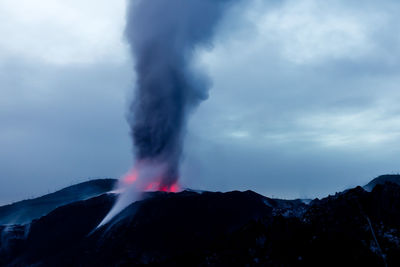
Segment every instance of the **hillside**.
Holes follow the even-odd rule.
[[[395,183],[378,184],[369,192],[360,187],[353,188],[322,199],[315,199],[308,203],[301,200],[289,200],[271,199],[251,191],[215,192],[205,192],[185,191],[178,193],[155,192],[147,193],[144,200],[133,203],[106,225],[96,230],[96,227],[112,206],[116,198],[116,194],[105,194],[59,207],[41,218],[24,225],[0,226],[0,266],[191,266],[400,266],[400,186]]]
[[[37,198],[22,201],[0,207],[0,225],[11,224],[22,224],[27,223],[48,213],[56,208],[73,202],[91,198],[109,191],[113,189],[117,179],[98,179],[81,183],[71,186],[65,188],[50,194],[45,195]]]
[[[382,175],[372,180],[362,188],[366,189],[364,190],[370,191],[378,184],[393,183],[400,185],[400,175],[396,175],[392,174],[394,175]]]

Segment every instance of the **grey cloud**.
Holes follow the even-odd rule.
[[[130,151],[131,145],[127,138],[129,130],[125,122],[127,104],[125,99],[127,90],[132,81],[129,65],[121,66],[104,64],[95,66],[91,65],[56,66],[31,62],[15,61],[2,63],[2,78],[0,82],[2,104],[0,108],[0,119],[1,123],[0,140],[1,151],[0,156],[0,203],[15,201],[28,196],[41,194],[89,177],[117,177],[128,169],[131,159]]]
[[[385,173],[399,172],[400,115],[398,105],[399,58],[398,15],[400,9],[398,1],[352,1],[323,1],[324,9],[305,10],[313,18],[321,11],[325,15],[351,15],[351,22],[362,26],[366,37],[355,46],[365,52],[352,56],[352,47],[335,57],[324,51],[314,60],[294,62],[283,50],[287,44],[286,35],[259,31],[257,24],[265,14],[273,14],[293,4],[308,2],[304,1],[277,1],[264,7],[264,1],[258,1],[257,12],[250,6],[242,5],[231,11],[220,26],[214,46],[197,52],[200,66],[204,66],[213,82],[209,98],[196,109],[190,120],[182,170],[184,185],[196,188],[214,190],[252,189],[265,194],[286,197],[306,197],[321,196],[352,186],[365,183],[375,176]],[[132,160],[128,126],[124,118],[127,110],[126,94],[133,82],[130,64],[71,65],[57,66],[13,59],[0,65],[0,203],[42,193],[88,177],[101,176],[120,176],[130,165]],[[254,14],[256,20],[247,14]]]
[[[256,190],[284,196],[321,195],[366,182],[377,174],[399,172],[400,115],[397,106],[400,96],[397,89],[399,68],[396,60],[399,56],[397,30],[398,18],[395,14],[399,7],[396,3],[388,1],[379,5],[371,0],[365,7],[336,1],[324,3],[327,14],[354,14],[353,19],[368,29],[366,42],[358,45],[367,46],[372,45],[372,50],[356,57],[344,54],[338,58],[332,58],[328,55],[314,62],[293,63],[281,53],[286,39],[267,39],[259,39],[253,28],[248,35],[249,39],[235,38],[235,33],[230,33],[231,43],[218,42],[213,51],[203,59],[215,84],[210,92],[210,99],[201,106],[190,122],[190,134],[196,141],[188,139],[185,170],[192,176],[202,176],[209,181],[199,185],[207,188],[212,179],[218,179],[219,188],[251,187]],[[375,21],[367,19],[372,9],[385,19],[376,26]],[[281,10],[285,5],[277,5],[264,12],[272,14]],[[198,172],[191,172],[189,166],[196,165],[196,160],[201,162]],[[197,149],[199,143],[210,149]],[[236,37],[246,35],[241,31]],[[243,133],[235,136],[234,132]],[[296,1],[285,1],[292,4]]]

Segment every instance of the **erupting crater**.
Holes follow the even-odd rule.
[[[176,181],[169,184],[165,183],[163,168],[151,166],[146,166],[149,164],[138,163],[134,168],[122,177],[120,181],[119,188],[121,191],[125,191],[124,188],[130,187],[134,187],[137,189],[134,191],[143,191],[141,192],[152,191],[171,192],[175,193],[181,191],[181,188],[177,180],[179,179],[174,179]],[[152,167],[155,171],[148,169]]]

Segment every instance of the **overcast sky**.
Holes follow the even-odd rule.
[[[395,0],[367,1],[337,0],[306,0],[268,1],[252,0],[233,7],[221,23],[213,46],[196,52],[196,64],[205,69],[213,82],[208,99],[199,106],[190,119],[182,168],[182,184],[191,188],[222,191],[250,189],[269,196],[290,198],[319,197],[367,182],[380,174],[400,172],[400,45],[400,3]],[[135,78],[127,45],[123,37],[126,4],[124,0],[0,0],[0,155],[0,204],[40,195],[89,178],[118,177],[126,172],[132,164],[132,146],[125,117]]]

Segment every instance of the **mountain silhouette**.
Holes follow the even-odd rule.
[[[58,207],[64,205],[77,201],[87,199],[104,193],[113,189],[117,181],[116,179],[97,179],[70,186],[56,192],[32,199],[22,201],[0,207],[0,224],[22,224],[27,223],[48,213]]]
[[[47,214],[28,223],[0,226],[0,266],[186,266],[400,266],[400,185],[391,181],[382,184],[378,182],[370,192],[359,186],[325,198],[309,201],[272,199],[251,191],[211,192],[184,191],[178,193],[148,192],[143,200],[133,203],[104,226],[96,228],[112,206],[117,194],[106,193],[58,207]]]

